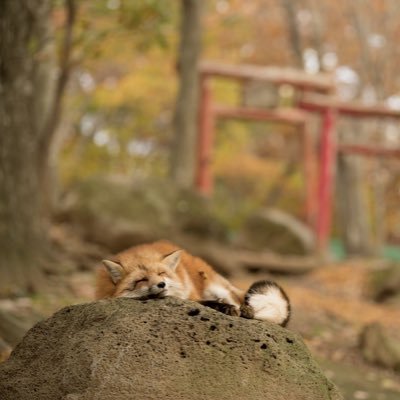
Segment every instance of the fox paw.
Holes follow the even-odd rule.
[[[254,309],[248,304],[242,304],[240,308],[240,316],[244,318],[250,319],[254,319]]]
[[[227,315],[236,316],[240,316],[240,312],[238,308],[235,306],[231,304],[225,303],[219,301],[211,300],[207,300],[203,301],[200,301],[200,304],[218,311]]]

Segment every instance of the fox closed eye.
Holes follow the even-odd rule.
[[[136,281],[135,280],[135,285],[137,285],[139,283],[143,282],[147,282],[148,280],[148,278],[143,278],[141,279],[140,279]]]
[[[136,290],[143,283],[147,282],[148,280],[148,278],[144,278],[146,277],[139,279],[131,282],[130,286],[126,288],[128,289],[126,290],[132,291]]]

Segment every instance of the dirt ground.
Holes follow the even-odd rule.
[[[374,264],[358,261],[351,261],[343,263],[325,266],[305,275],[291,276],[273,276],[265,274],[239,275],[230,279],[237,285],[243,287],[249,286],[253,281],[260,279],[273,279],[278,281],[286,290],[291,300],[293,313],[288,328],[300,332],[313,355],[323,368],[327,376],[337,384],[347,399],[400,400],[400,375],[392,371],[366,363],[362,358],[358,346],[360,332],[365,325],[371,322],[380,322],[390,335],[400,340],[400,309],[399,304],[378,305],[369,299],[369,272]],[[72,273],[61,280],[54,276],[54,285],[50,285],[48,292],[29,298],[21,298],[12,300],[0,299],[0,308],[7,309],[27,318],[38,319],[40,315],[49,315],[58,309],[66,305],[91,301],[93,297],[94,272],[91,270]]]

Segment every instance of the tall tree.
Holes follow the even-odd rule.
[[[296,17],[297,10],[298,4],[297,0],[281,0],[281,5],[286,14],[286,19],[287,27],[289,38],[290,46],[293,54],[294,64],[299,68],[303,68],[303,48],[302,43],[301,36],[297,22]]]
[[[24,292],[33,289],[37,283],[41,281],[41,264],[48,249],[47,230],[48,213],[46,209],[48,192],[44,183],[45,171],[58,115],[64,82],[60,84],[60,79],[64,79],[62,70],[58,80],[55,75],[55,55],[54,36],[51,23],[52,0],[3,0],[0,16],[0,181],[0,250],[2,254],[0,262],[0,295]],[[68,4],[73,5],[72,0]]]
[[[345,247],[348,253],[354,255],[369,255],[376,251],[380,251],[384,241],[384,197],[383,193],[384,185],[374,184],[375,207],[376,231],[375,249],[373,238],[372,228],[369,219],[369,211],[367,193],[366,165],[365,160],[353,155],[339,155],[338,164],[338,207],[340,216]],[[371,36],[365,16],[361,10],[365,10],[365,2],[356,1],[347,4],[348,14],[355,32],[360,55],[360,63],[359,68],[361,80],[360,93],[372,83],[375,100],[383,101],[386,96],[383,74],[385,59],[381,57],[374,57],[368,40]],[[367,121],[362,123],[348,123],[344,124],[345,129],[343,133],[342,141],[350,143],[364,143],[370,141],[374,130],[379,131],[379,125]],[[367,9],[367,14],[371,18],[374,14],[372,9]],[[379,15],[374,17],[379,20]]]
[[[198,71],[197,69],[201,46],[201,26],[202,0],[182,0],[181,22],[180,35],[180,44],[178,58],[179,86],[176,103],[174,122],[175,136],[174,145],[172,150],[171,171],[171,175],[176,184],[181,187],[190,188],[193,184],[197,118],[198,76]]]
[[[350,254],[371,254],[371,231],[368,219],[368,205],[366,197],[366,181],[363,177],[364,163],[357,157],[349,155],[339,155],[337,167],[337,206],[341,229],[346,250]],[[307,37],[302,38],[296,22],[296,7],[299,1],[281,0],[281,4],[285,8],[287,16],[287,25],[293,54],[297,55],[298,63],[302,52],[301,43],[306,42],[316,51],[320,71],[324,69],[323,60],[324,43],[329,43],[327,37],[328,32],[325,27],[327,23],[327,13],[322,7],[326,8],[327,4],[312,0],[307,0],[304,4],[312,17],[308,23]],[[353,2],[347,6],[359,44],[362,62],[362,84],[368,83],[365,78],[371,76],[374,66],[370,56],[367,41],[368,35],[360,15],[361,5],[357,2]],[[344,121],[340,124],[340,140],[345,143],[358,143],[365,133],[365,125],[361,125],[354,122]],[[363,128],[363,135],[359,135],[361,127]],[[379,86],[377,79],[374,86]],[[343,52],[340,48],[339,55]]]

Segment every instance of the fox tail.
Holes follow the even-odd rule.
[[[288,297],[282,288],[274,282],[266,280],[253,283],[245,295],[243,304],[241,305],[240,312],[242,317],[247,318],[251,318],[268,321],[284,326],[288,323],[291,312],[291,305]]]

